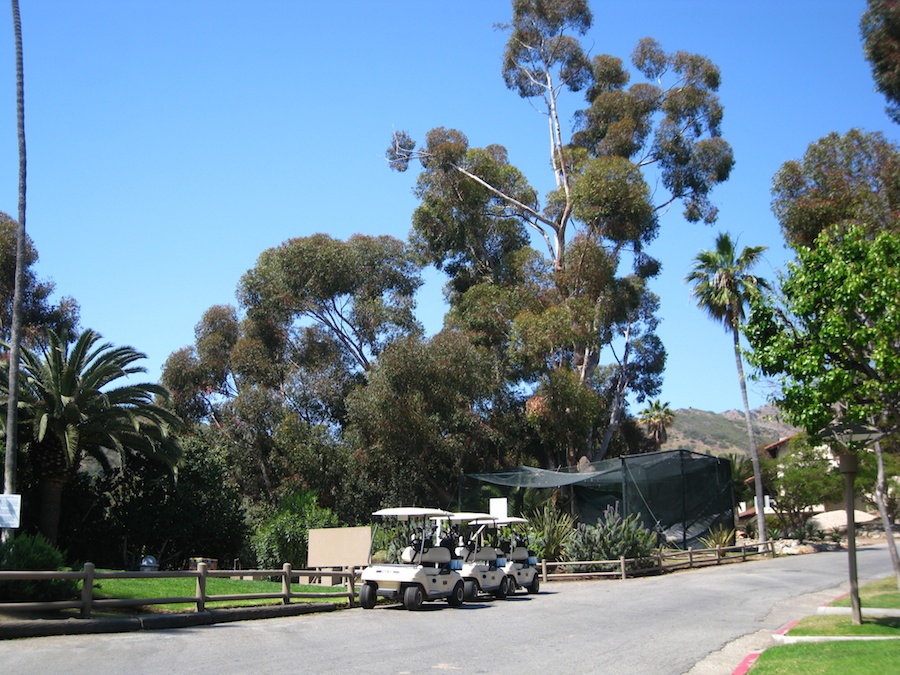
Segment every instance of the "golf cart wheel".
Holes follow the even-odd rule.
[[[403,597],[403,602],[404,606],[407,610],[414,611],[421,609],[424,600],[424,596],[421,586],[416,585],[406,587]]]
[[[362,608],[367,609],[371,609],[375,606],[377,598],[377,587],[373,584],[366,583],[360,588],[359,597],[359,601]]]
[[[457,607],[462,605],[465,600],[465,590],[463,581],[459,581],[455,586],[452,593],[448,598],[448,603],[450,606]]]
[[[468,579],[464,581],[464,591],[465,599],[470,600],[475,600],[478,590],[477,584],[474,580]]]
[[[538,594],[540,587],[540,578],[536,575],[533,580],[531,584],[526,588],[528,594]]]
[[[499,599],[505,599],[509,593],[509,579],[507,576],[503,576],[500,583],[499,588],[495,591],[494,596]]]

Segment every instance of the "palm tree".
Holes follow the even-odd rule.
[[[699,307],[714,320],[723,324],[726,330],[731,332],[744,409],[749,442],[749,450],[753,466],[757,509],[757,523],[760,543],[767,541],[764,512],[763,484],[760,462],[751,420],[740,346],[740,326],[745,315],[744,309],[747,303],[769,287],[765,280],[754,275],[750,271],[760,259],[767,246],[746,247],[737,255],[736,246],[728,233],[719,233],[715,243],[715,250],[703,250],[694,258],[692,271],[685,279],[685,283],[692,283],[691,297],[695,298]]]
[[[640,411],[640,420],[646,425],[648,433],[656,444],[658,451],[667,440],[667,428],[674,419],[675,413],[670,408],[668,402],[664,403],[657,399],[651,402],[647,407]]]
[[[98,344],[101,335],[88,329],[70,346],[64,337],[49,330],[47,345],[35,351],[23,346],[19,404],[20,412],[19,432],[39,490],[40,509],[39,530],[54,543],[57,537],[63,487],[74,476],[86,455],[95,459],[104,471],[111,471],[110,457],[113,453],[146,455],[174,469],[180,455],[180,445],[171,432],[180,426],[180,418],[154,402],[154,396],[168,398],[168,393],[161,385],[120,383],[121,379],[146,371],[133,363],[146,356],[130,347],[114,347],[108,343]]]
[[[17,428],[18,394],[18,376],[22,327],[22,314],[26,237],[25,224],[26,198],[26,155],[24,117],[24,78],[21,24],[18,0],[12,0],[12,6],[15,42],[16,62],[17,126],[19,163],[17,247],[15,284],[13,302],[11,336],[8,363],[8,396],[6,420],[6,428],[13,429]],[[16,492],[18,451],[15,433],[7,435],[5,447],[4,476],[3,494],[12,494]],[[5,529],[1,537],[6,540],[10,531]]]

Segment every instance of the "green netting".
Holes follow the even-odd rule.
[[[617,505],[623,515],[639,514],[645,526],[658,532],[673,544],[685,547],[699,545],[698,539],[719,526],[730,530],[734,525],[734,507],[730,460],[681,450],[625,456],[593,463],[587,471],[578,472],[573,469],[553,471],[524,466],[493,472],[469,474],[465,478],[501,487],[499,492],[509,495],[509,491],[535,489],[544,490],[570,486],[579,518],[583,522],[594,523],[608,507]]]

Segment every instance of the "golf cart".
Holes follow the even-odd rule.
[[[485,530],[495,519],[490,514],[484,513],[461,512],[445,516],[432,517],[438,523],[447,523],[446,531],[442,533],[442,545],[453,549],[454,557],[461,561],[460,574],[464,582],[466,600],[474,600],[480,592],[492,595],[499,599],[505,598],[510,589],[510,579],[502,568],[497,565],[497,550],[484,541]]]
[[[464,583],[457,569],[461,561],[453,561],[452,553],[448,548],[436,545],[432,539],[432,533],[428,528],[429,518],[452,515],[442,509],[413,507],[398,507],[379,510],[372,514],[380,519],[392,518],[401,523],[408,523],[410,534],[407,544],[393,561],[372,564],[372,552],[370,548],[370,565],[362,572],[359,602],[364,609],[374,608],[378,597],[399,598],[407,610],[419,610],[424,601],[444,599],[452,606],[461,606],[465,598]],[[373,534],[373,547],[378,527]]]
[[[502,540],[497,549],[497,566],[503,569],[509,580],[508,595],[514,594],[517,588],[525,588],[529,594],[535,594],[539,592],[540,584],[540,578],[535,555],[527,549],[525,540],[522,532],[516,532],[516,527],[528,523],[527,519],[518,517],[493,518],[493,526],[497,528],[498,532],[500,527],[509,527],[511,534],[510,540]],[[475,521],[481,523],[489,524],[490,521]]]

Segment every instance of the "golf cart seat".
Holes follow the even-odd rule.
[[[511,554],[509,555],[509,559],[518,562],[524,561],[528,559],[529,555],[527,548],[520,546],[516,546],[513,550]]]
[[[418,557],[418,554],[416,550],[413,546],[408,546],[401,552],[401,561],[405,563],[411,563],[415,562]]]
[[[475,551],[474,559],[478,561],[491,562],[496,561],[497,557],[495,549],[491,547],[484,547],[486,548],[481,548]]]
[[[450,550],[445,547],[437,546],[424,551],[421,557],[421,561],[423,564],[444,565],[449,563],[452,557]]]

